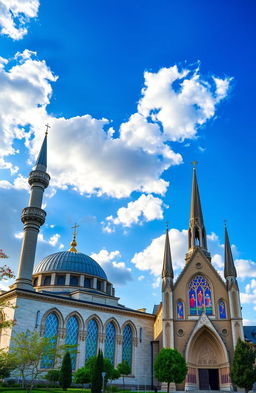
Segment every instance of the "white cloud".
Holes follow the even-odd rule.
[[[27,27],[29,20],[36,17],[38,13],[39,5],[39,0],[0,0],[0,34],[6,35],[15,40],[18,40],[24,37],[28,32]]]
[[[142,251],[143,252],[136,253],[132,259],[132,261],[139,270],[145,271],[149,270],[154,276],[158,276],[161,274],[163,261],[165,238],[165,234],[152,240],[151,244]],[[186,251],[187,243],[187,230],[180,231],[174,228],[169,230],[170,241],[171,245],[172,258],[174,270],[178,270],[184,266],[184,259]]]
[[[182,141],[187,138],[195,138],[198,127],[205,123],[209,119],[215,116],[216,106],[227,94],[231,78],[224,78],[224,79],[212,77],[204,81],[199,72],[199,67],[193,70],[187,67],[180,70],[175,66],[168,68],[162,68],[158,73],[144,72],[145,86],[142,91],[143,96],[139,102],[139,112],[145,117],[150,117],[152,121],[159,121],[162,125],[165,138],[172,141]]]
[[[144,275],[140,275],[139,277],[138,275],[138,280],[140,281],[144,280],[145,276]]]
[[[52,128],[49,137],[48,159],[51,178],[49,196],[53,195],[52,189],[70,187],[80,193],[101,195],[105,194],[116,198],[127,197],[134,191],[164,195],[169,183],[162,178],[162,173],[171,166],[181,164],[183,159],[180,154],[172,150],[170,146],[171,141],[195,137],[197,128],[215,115],[216,105],[228,92],[229,80],[218,79],[218,91],[201,79],[198,69],[190,74],[188,69],[179,72],[176,66],[162,69],[155,73],[145,73],[145,86],[138,107],[138,113],[133,114],[126,123],[121,124],[119,130],[113,130],[108,119],[95,119],[90,114],[68,118],[55,118],[47,114],[47,106],[50,102],[52,91],[51,83],[58,80],[44,61],[36,60],[34,52],[26,50],[16,56],[16,64],[12,67],[6,59],[1,59],[0,76],[1,89],[0,106],[1,115],[0,124],[0,166],[15,171],[11,162],[11,155],[18,154],[14,146],[15,139],[24,139],[33,162],[38,153],[42,140],[42,124],[49,122]],[[173,87],[176,82],[181,84],[181,92],[176,92]]]
[[[59,236],[61,235],[57,233],[52,236],[50,238],[48,242],[50,245],[54,247],[55,246],[56,246],[61,236]]]
[[[116,261],[114,260],[121,257],[120,251],[117,250],[109,252],[108,250],[103,249],[98,252],[100,253],[95,253],[91,254],[91,258],[95,259],[102,267],[106,273],[109,281],[117,285],[123,285],[127,282],[132,280],[131,269],[132,268],[128,268],[124,262]]]
[[[247,277],[256,278],[256,262],[252,261],[253,260],[236,259],[235,262],[236,267],[238,276],[241,279],[243,279]]]
[[[57,233],[53,235],[47,240],[45,239],[43,233],[40,233],[39,231],[38,238],[38,242],[39,242],[51,245],[53,247],[55,247],[58,243],[61,237],[61,235]],[[23,239],[24,235],[24,232],[22,231],[18,232],[17,231],[14,235],[15,238],[20,240]],[[64,246],[63,245],[60,245],[59,248],[63,248]]]
[[[158,219],[163,219],[163,201],[159,198],[155,197],[151,194],[147,195],[143,194],[136,200],[128,203],[127,207],[123,207],[117,210],[117,217],[109,216],[106,218],[107,224],[107,228],[111,229],[111,224],[116,225],[122,224],[125,227],[129,227],[133,224],[141,223],[144,221],[150,221]]]
[[[12,184],[11,182],[4,180],[0,180],[0,188],[6,189],[10,189],[23,190],[23,189],[28,191],[29,189],[28,181],[27,178],[26,178],[20,174],[18,174],[18,175],[14,180]]]

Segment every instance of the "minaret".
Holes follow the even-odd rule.
[[[234,349],[236,344],[239,337],[243,340],[244,338],[242,319],[241,307],[238,284],[236,279],[237,275],[236,269],[234,263],[227,228],[225,223],[225,250],[224,273],[228,292],[230,311],[232,329],[233,343]]]
[[[33,290],[32,281],[32,277],[35,255],[38,235],[41,225],[43,225],[45,221],[46,212],[41,209],[44,190],[48,187],[50,176],[46,171],[47,167],[47,144],[48,124],[43,143],[37,160],[34,169],[30,172],[28,182],[31,188],[30,195],[29,206],[22,210],[21,220],[24,225],[24,234],[21,252],[20,256],[19,267],[16,282],[13,288],[18,288],[30,290]]]
[[[170,247],[168,225],[166,231],[165,245],[164,254],[162,274],[162,305],[163,309],[162,313],[163,335],[163,348],[174,348],[173,317],[173,280],[174,276],[172,264],[171,250]]]
[[[192,253],[196,248],[200,248],[204,253],[209,260],[211,256],[207,250],[207,245],[206,230],[205,230],[203,217],[200,198],[199,190],[197,181],[196,170],[196,166],[197,162],[193,160],[192,164],[194,165],[193,170],[192,188],[191,201],[190,216],[188,234],[188,252],[186,255],[186,262],[188,262]]]

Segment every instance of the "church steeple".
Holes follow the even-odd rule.
[[[190,215],[188,235],[188,257],[194,250],[194,249],[198,247],[202,249],[206,256],[209,258],[210,256],[207,250],[207,245],[206,230],[205,230],[203,217],[200,198],[196,172],[196,166],[197,162],[193,160],[192,164],[194,165],[193,172],[192,187],[191,202]]]
[[[46,172],[47,166],[47,137],[49,125],[46,125],[47,129],[36,164],[32,171],[30,172],[28,182],[31,188],[30,195],[29,206],[23,209],[21,219],[24,225],[24,234],[17,277],[14,287],[29,290],[33,290],[32,281],[32,275],[36,250],[37,239],[40,228],[44,223],[45,221],[46,212],[41,208],[44,191],[48,186],[50,178],[49,174]]]
[[[227,277],[231,277],[236,278],[237,276],[236,268],[235,267],[232,253],[230,243],[227,228],[225,224],[225,253],[224,272],[224,276],[227,280]]]
[[[166,277],[173,279],[174,277],[172,263],[171,251],[170,247],[169,236],[168,226],[167,224],[166,231],[165,245],[164,254],[163,265],[162,274],[162,278],[168,278]]]

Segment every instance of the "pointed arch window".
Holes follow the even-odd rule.
[[[88,324],[86,343],[86,354],[85,361],[86,361],[91,357],[96,356],[97,352],[98,338],[98,325],[95,319],[91,319]]]
[[[57,344],[58,324],[59,326],[58,319],[55,313],[50,313],[47,317],[45,321],[45,330],[44,337],[52,339],[50,341],[51,348],[56,348]],[[41,368],[52,368],[54,365],[54,358],[48,355],[44,355],[42,359],[41,364]]]
[[[220,299],[222,300],[219,300],[219,315],[220,319],[226,319],[226,308],[224,300]]]
[[[107,358],[111,361],[112,365],[114,365],[115,357],[115,346],[116,334],[116,330],[114,325],[113,322],[109,322],[107,325],[106,329],[105,348],[104,354],[105,358]]]
[[[74,350],[77,350],[78,337],[78,333],[79,327],[77,319],[75,316],[71,316],[68,321],[67,323],[66,330],[66,337],[65,344],[70,345],[75,345],[77,346],[71,349],[71,357],[72,369],[75,370],[76,366],[76,353],[73,353]]]
[[[198,275],[193,278],[189,284],[189,297],[190,315],[201,315],[204,310],[207,315],[213,315],[212,299],[212,295],[210,286],[208,281],[204,276]]]
[[[178,300],[177,303],[177,319],[183,320],[184,318],[184,307],[183,302],[182,300]]]
[[[132,329],[130,325],[126,325],[123,331],[122,351],[122,361],[126,360],[128,363],[131,368],[132,366],[132,337],[133,339]]]

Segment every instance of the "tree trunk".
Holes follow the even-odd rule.
[[[169,381],[167,384],[167,393],[169,393],[170,383]]]

